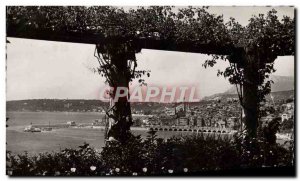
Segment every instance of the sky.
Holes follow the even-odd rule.
[[[7,38],[10,42],[7,46],[7,73],[6,78],[7,82],[6,93],[7,100],[38,99],[53,99],[99,99],[99,93],[105,86],[104,81],[106,80],[91,70],[97,67],[98,63],[93,55],[95,47],[95,45],[34,40],[13,38]],[[165,86],[196,85],[198,94],[200,98],[228,90],[232,86],[222,77],[216,77],[218,68],[222,70],[228,66],[227,62],[220,61],[212,68],[203,69],[202,65],[205,60],[211,57],[203,54],[163,51],[142,49],[141,53],[136,55],[138,62],[138,69],[145,70],[151,70],[151,77],[144,77],[148,86],[155,85]],[[237,8],[229,7],[211,7],[209,11],[215,14],[223,14],[225,21],[231,16],[236,18],[241,24],[246,25],[248,20],[253,14],[264,13],[271,9],[266,7],[253,8],[241,7]],[[275,61],[275,75],[290,76],[294,75],[294,56],[286,56],[284,57],[278,57]],[[293,9],[289,8],[276,8],[279,18],[284,14],[293,17]],[[130,86],[138,85],[136,81],[133,81]]]

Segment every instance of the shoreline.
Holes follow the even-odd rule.
[[[106,114],[105,112],[91,111],[6,111],[6,115],[8,113],[96,113],[101,115],[105,115]],[[139,116],[150,117],[154,115],[152,115],[136,114],[132,113],[132,116]]]

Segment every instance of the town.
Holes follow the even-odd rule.
[[[166,107],[153,111],[151,116],[145,119],[137,118],[135,119],[134,126],[149,127],[168,126],[176,128],[177,127],[185,127],[189,128],[198,127],[207,127],[221,129],[238,130],[242,130],[243,126],[242,120],[243,116],[243,112],[239,102],[238,98],[230,98],[222,99],[219,97],[217,97],[208,101],[203,101],[197,104],[193,103],[182,103],[176,104],[172,107]],[[274,118],[280,118],[283,129],[288,129],[292,132],[291,127],[294,123],[294,106],[293,97],[288,99],[282,99],[274,101],[268,101],[263,105],[261,109],[262,115],[260,121],[260,126],[263,127],[267,126]],[[286,124],[291,125],[286,128]]]
[[[245,125],[243,123],[243,111],[237,96],[231,95],[216,95],[198,102],[159,103],[155,102],[136,102],[132,103],[133,129],[138,127],[146,129],[150,129],[158,131],[194,131],[199,130],[205,132],[227,133],[231,133],[242,130]],[[32,102],[45,105],[45,110],[50,109],[47,105],[54,105],[62,109],[65,111],[83,110],[83,112],[97,112],[103,115],[102,118],[97,119],[90,123],[78,123],[75,121],[66,120],[65,124],[39,125],[29,125],[23,131],[32,132],[50,131],[54,129],[71,127],[76,128],[92,128],[105,129],[106,122],[105,109],[108,105],[104,102],[92,100],[31,100],[26,101],[18,102],[19,106],[14,106],[24,111],[26,107],[28,108],[33,108],[34,107]],[[293,131],[294,119],[294,98],[293,91],[284,91],[282,92],[273,93],[274,96],[269,97],[265,103],[261,107],[261,116],[259,126],[266,127],[274,118],[280,118],[281,132],[291,135]],[[57,106],[60,102],[64,106]]]

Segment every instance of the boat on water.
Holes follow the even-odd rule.
[[[32,125],[28,125],[30,126],[25,127],[24,132],[41,132],[41,129],[33,126]]]

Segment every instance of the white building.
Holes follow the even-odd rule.
[[[68,121],[67,124],[71,126],[76,126],[76,123],[73,121]]]

